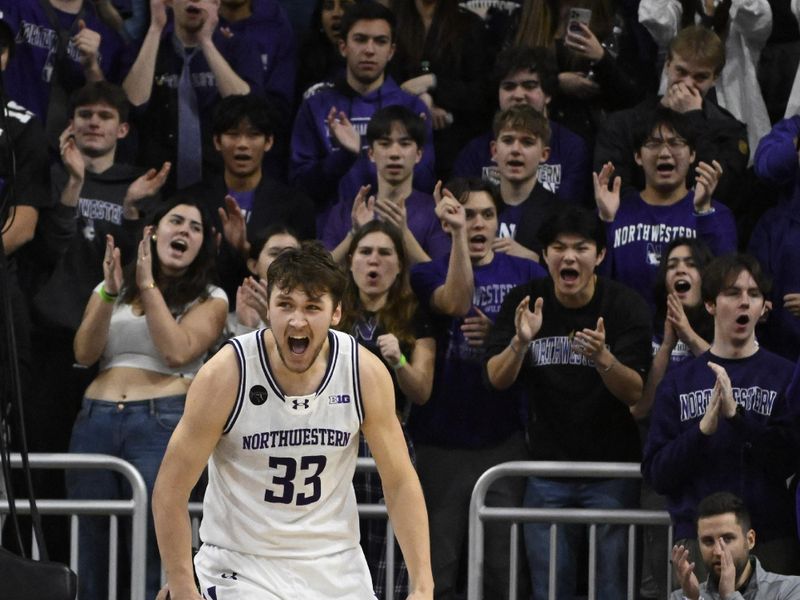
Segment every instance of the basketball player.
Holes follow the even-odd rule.
[[[155,485],[153,507],[158,540],[166,575],[171,600],[227,599],[249,600],[301,598],[305,599],[375,599],[367,565],[360,548],[356,502],[351,482],[355,466],[360,428],[373,453],[383,483],[387,508],[411,576],[409,600],[433,599],[427,515],[419,482],[412,467],[395,412],[391,378],[378,359],[345,334],[328,329],[341,317],[340,299],[345,278],[322,246],[312,243],[284,251],[268,269],[269,328],[234,339],[202,368],[189,390],[184,414],[173,435]],[[189,494],[208,461],[209,482],[200,534],[204,543],[194,561],[201,594],[197,590],[192,574],[190,526],[187,511]]]

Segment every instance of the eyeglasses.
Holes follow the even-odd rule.
[[[643,147],[649,150],[659,150],[666,145],[671,150],[678,150],[686,148],[688,146],[688,142],[682,138],[673,137],[668,139],[652,138],[647,139],[643,144]]]

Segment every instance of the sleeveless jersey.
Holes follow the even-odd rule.
[[[237,399],[208,465],[209,484],[204,499],[204,516],[199,530],[203,542],[243,553],[274,557],[314,558],[359,546],[358,516],[352,481],[356,463],[360,427],[363,417],[358,368],[358,347],[351,335],[330,330],[328,366],[318,390],[309,396],[291,397],[283,394],[270,369],[263,342],[265,329],[261,329],[229,341],[235,351],[240,375]]]

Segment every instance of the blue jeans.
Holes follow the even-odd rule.
[[[118,403],[84,398],[72,432],[69,452],[109,454],[129,461],[142,474],[150,499],[157,473],[171,435],[183,413],[185,394],[148,400]],[[108,598],[109,517],[81,517],[79,531],[79,599],[84,600],[104,600]],[[123,476],[108,470],[68,470],[66,474],[67,496],[71,499],[130,499],[132,490]],[[160,586],[160,563],[151,511],[148,506],[146,598],[155,598]],[[124,565],[124,554],[118,564]]]
[[[639,497],[639,481],[629,479],[610,479],[587,481],[571,481],[529,477],[524,502],[524,507],[551,508],[591,508],[614,509],[632,508],[637,505]],[[597,576],[596,587],[598,600],[616,600],[626,597],[627,559],[627,529],[623,526],[597,525]],[[524,535],[532,582],[533,600],[547,600],[549,587],[550,523],[536,523],[524,525]],[[558,525],[557,532],[556,599],[570,600],[575,596],[576,566],[575,549],[582,531],[582,525]]]

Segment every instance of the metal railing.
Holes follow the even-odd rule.
[[[505,463],[491,468],[482,474],[475,486],[471,498],[469,514],[468,587],[468,600],[483,600],[484,521],[511,521],[511,545],[509,598],[517,598],[516,583],[517,579],[519,523],[540,522],[551,523],[549,566],[549,599],[555,600],[556,554],[557,550],[556,537],[558,524],[589,524],[588,599],[596,599],[595,579],[597,553],[596,540],[596,524],[628,525],[628,569],[627,598],[631,600],[637,596],[634,586],[636,580],[635,571],[635,528],[639,525],[655,525],[669,527],[668,546],[665,550],[665,560],[672,544],[672,530],[668,513],[664,511],[640,510],[549,508],[512,508],[488,507],[485,503],[486,495],[491,485],[500,478],[535,476],[569,478],[641,478],[639,463],[553,462],[518,461]],[[671,569],[667,568],[667,590],[671,583]]]
[[[117,574],[118,517],[131,516],[131,600],[145,600],[145,573],[147,530],[147,511],[149,507],[145,482],[134,466],[119,458],[104,454],[31,453],[28,460],[32,469],[108,469],[118,473],[126,478],[131,487],[132,497],[127,500],[92,500],[42,499],[35,502],[41,515],[70,515],[70,568],[77,573],[78,569],[78,535],[79,517],[87,515],[106,515],[110,517],[109,546],[109,600],[116,600]],[[30,514],[30,502],[26,499],[17,499],[15,503],[16,509],[20,514]],[[20,454],[11,454],[11,468],[20,468],[22,463]],[[9,510],[9,502],[3,498],[0,502],[0,515],[7,514]],[[33,540],[32,557],[38,558],[38,548]]]

